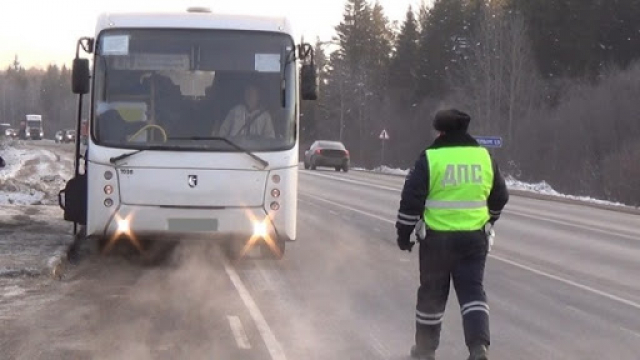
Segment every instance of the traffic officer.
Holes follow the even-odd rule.
[[[469,115],[456,109],[438,111],[433,122],[435,130],[439,132],[437,139],[422,153],[405,180],[396,224],[398,245],[401,250],[411,251],[414,244],[410,237],[415,229],[419,243],[420,285],[417,296],[415,344],[411,350],[411,357],[419,359],[435,360],[435,352],[438,347],[442,322],[452,279],[459,301],[463,322],[466,344],[470,352],[469,360],[487,360],[490,342],[489,319],[489,308],[483,285],[485,264],[490,245],[487,233],[498,219],[509,198],[505,182],[488,151],[466,132],[471,119]]]

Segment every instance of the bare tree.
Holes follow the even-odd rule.
[[[452,94],[453,101],[468,109],[476,119],[473,130],[505,137],[506,149],[512,151],[516,148],[513,144],[518,144],[518,148],[523,149],[522,141],[531,140],[530,134],[524,135],[530,127],[527,123],[538,117],[544,98],[544,87],[537,70],[528,37],[525,21],[520,15],[508,12],[497,6],[486,6],[477,30],[471,39],[465,55],[464,65],[460,74],[453,74],[449,78],[454,90]]]

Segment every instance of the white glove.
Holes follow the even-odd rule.
[[[422,241],[426,239],[426,226],[425,222],[422,219],[416,224],[415,229],[415,233],[418,239],[418,241]]]
[[[485,226],[484,230],[487,237],[488,245],[488,252],[491,252],[495,237],[495,231],[490,223],[489,223]]]

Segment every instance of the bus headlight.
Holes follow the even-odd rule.
[[[280,207],[279,203],[274,201],[270,205],[270,209],[274,211],[276,211],[280,209]]]
[[[272,179],[273,183],[278,184],[279,184],[281,179],[280,176],[281,175],[274,174],[272,177]]]
[[[113,187],[110,185],[106,185],[104,188],[104,193],[108,195],[111,195],[113,192]]]
[[[281,194],[280,190],[276,188],[275,188],[271,190],[271,196],[274,198],[279,198]]]
[[[126,219],[119,219],[117,222],[117,229],[119,233],[128,234],[129,232],[129,221]]]
[[[109,198],[108,198],[104,200],[104,203],[105,207],[111,207],[113,204],[113,200]]]
[[[263,222],[255,222],[253,226],[254,228],[254,234],[252,234],[256,237],[262,238],[266,238],[268,235],[268,230],[266,221],[261,221]]]
[[[104,178],[107,180],[108,180],[112,179],[113,175],[114,174],[110,171],[106,171],[104,174]]]

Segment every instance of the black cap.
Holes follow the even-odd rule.
[[[469,115],[463,112],[456,109],[448,109],[446,110],[442,110],[437,112],[434,119],[433,123],[434,129],[438,131],[447,133],[454,132],[466,132],[468,128],[471,118]]]

